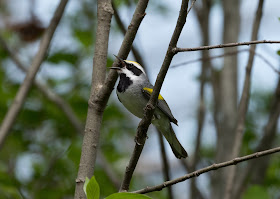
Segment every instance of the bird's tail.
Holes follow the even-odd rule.
[[[180,143],[176,136],[176,135],[171,125],[170,126],[170,130],[168,131],[162,130],[164,129],[157,128],[164,136],[168,142],[175,156],[179,159],[188,157],[188,154]]]

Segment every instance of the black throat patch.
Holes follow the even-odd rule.
[[[120,79],[119,83],[117,87],[117,91],[121,93],[125,91],[129,86],[130,85],[133,83],[130,79],[131,78],[129,78],[124,74],[120,74]]]

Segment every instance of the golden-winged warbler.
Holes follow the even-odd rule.
[[[149,81],[144,70],[141,65],[136,62],[132,61],[123,60],[116,56],[116,58],[120,61],[120,65],[117,67],[113,67],[109,68],[117,71],[120,77],[120,79],[117,88],[117,95],[119,100],[131,113],[140,118],[142,118],[144,113],[143,109],[146,105],[150,97],[153,90],[153,85]],[[174,154],[178,158],[185,158],[189,155],[187,153],[178,140],[175,134],[170,122],[172,122],[177,125],[177,121],[172,114],[170,109],[163,97],[160,94],[158,97],[157,108],[155,109],[154,116],[152,120],[152,124],[162,133],[170,145]]]

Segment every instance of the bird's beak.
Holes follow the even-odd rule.
[[[114,55],[121,63],[121,65],[117,67],[110,67],[110,69],[118,70],[122,70],[120,69],[125,66],[125,61],[117,56],[115,55]]]

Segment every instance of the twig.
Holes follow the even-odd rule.
[[[256,45],[252,45],[250,48],[250,52],[246,69],[245,82],[244,82],[242,94],[238,109],[237,122],[237,124],[235,132],[235,137],[231,156],[229,157],[234,157],[238,156],[242,144],[243,132],[245,127],[246,113],[247,113],[250,96],[251,80],[251,73],[253,65],[254,59],[254,52],[256,48]],[[226,184],[225,195],[224,199],[231,199],[233,194],[232,193],[236,172],[236,167],[230,167],[228,173],[228,178]],[[258,32],[260,25],[262,14],[263,4],[264,0],[259,0],[259,3],[258,8],[256,12],[256,17],[253,25],[253,29],[251,38],[252,40],[256,40],[257,38]]]
[[[223,48],[239,46],[245,45],[262,44],[267,43],[272,44],[276,43],[274,44],[280,43],[280,41],[274,40],[258,40],[254,41],[242,42],[233,43],[229,43],[216,45],[208,46],[204,46],[192,48],[179,48],[177,47],[173,48],[173,52],[176,53],[181,52],[196,51],[207,50],[219,48]]]
[[[237,165],[238,163],[243,162],[248,160],[253,159],[280,152],[280,147],[277,147],[272,149],[266,150],[249,155],[236,158],[232,159],[232,160],[216,164],[212,164],[212,165],[198,170],[183,176],[170,181],[167,181],[161,184],[151,187],[147,187],[143,189],[131,192],[134,193],[138,193],[143,194],[151,192],[158,191],[162,190],[162,189],[167,187],[184,181],[191,178],[197,177],[202,174],[210,171],[215,170],[233,165]]]
[[[12,104],[4,118],[1,125],[0,130],[0,149],[3,145],[4,141],[18,114],[30,89],[32,85],[34,79],[44,58],[47,51],[52,38],[56,28],[63,14],[66,5],[68,1],[69,0],[61,0],[60,3],[57,8],[51,21],[49,26],[44,34],[40,44],[39,50],[34,58],[34,59],[30,68],[24,80],[24,81],[20,87]]]
[[[246,52],[252,52],[261,59],[275,72],[279,75],[280,75],[280,71],[276,69],[276,67],[267,59],[261,54],[255,51],[253,51],[250,49],[239,49],[241,50],[237,50],[229,52],[227,52],[219,55],[204,57],[206,58],[200,58],[188,61],[187,61],[172,65],[171,68],[174,68],[183,66],[198,62],[202,61],[206,61],[214,59],[221,58],[227,56],[231,56],[235,55],[239,53]]]
[[[124,24],[120,17],[119,13],[115,5],[114,1],[113,0],[112,4],[114,11],[114,16],[116,21],[118,25],[121,30],[121,32],[125,35],[127,31],[127,29],[126,29]],[[140,53],[134,45],[132,45],[131,48],[131,50],[134,56],[135,60],[139,63],[140,63],[143,68],[147,68],[145,66],[144,60],[143,60],[141,55]]]
[[[126,33],[118,54],[118,57],[125,59],[128,55],[132,46],[134,40],[136,36],[136,34],[139,28],[142,21],[146,14],[145,11],[148,4],[149,0],[140,0],[142,1],[138,1],[136,8],[129,26]],[[105,83],[98,94],[99,97],[99,101],[103,102],[103,106],[105,106],[108,101],[109,97],[111,93],[114,88],[115,83],[118,77],[117,72],[113,70],[112,69],[109,73]],[[113,62],[113,67],[116,67],[119,63],[120,62],[116,59],[114,63]]]
[[[191,171],[191,166],[189,162],[187,161],[185,160],[187,159],[181,159],[180,161],[186,172],[186,173],[190,173],[192,170]],[[199,199],[204,199],[203,193],[202,195],[200,188],[199,190],[197,186],[194,186],[195,191],[196,195],[196,198]]]
[[[166,153],[166,151],[163,138],[162,134],[157,130],[158,137],[160,145],[162,161],[163,169],[164,181],[169,181],[170,179],[170,169]],[[168,191],[168,195],[169,197],[167,198],[172,199],[174,198],[173,193],[172,187],[170,186],[167,191]]]
[[[175,54],[172,49],[176,47],[178,40],[184,25],[186,21],[188,5],[188,0],[182,0],[182,3],[179,15],[175,29],[170,42],[169,47],[165,56],[165,58],[157,78],[153,92],[144,110],[144,116],[142,120],[141,120],[137,129],[136,144],[131,158],[127,167],[122,185],[120,191],[126,191],[129,189],[129,185],[134,171],[142,151],[146,140],[146,136],[148,128],[151,122],[152,117],[154,112],[157,99],[162,85],[172,59]]]
[[[187,16],[193,7],[196,1],[197,0],[193,0],[190,7],[187,12]]]
[[[100,130],[102,122],[103,114],[105,107],[103,102],[99,101],[97,93],[100,91],[105,81],[106,76],[106,72],[107,58],[109,37],[111,20],[113,13],[113,9],[111,4],[111,0],[97,0],[97,26],[95,48],[93,62],[92,80],[91,87],[90,97],[88,103],[88,110],[85,128],[85,134],[83,140],[81,157],[79,166],[78,175],[76,181],[75,195],[74,198],[77,199],[85,199],[86,196],[83,190],[84,181],[86,177],[91,178],[94,172],[96,158],[97,156],[97,150],[99,143]]]

